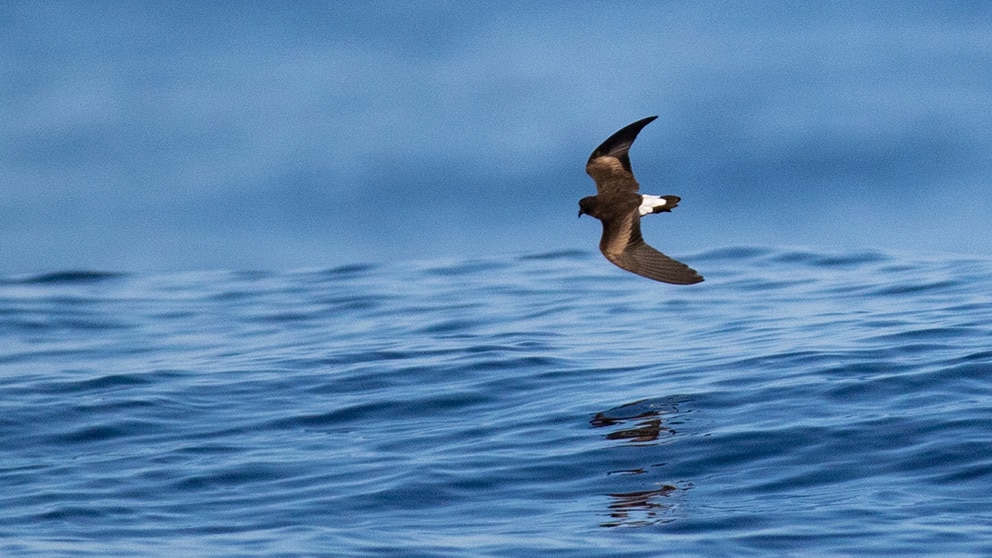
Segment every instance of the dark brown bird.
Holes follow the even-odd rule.
[[[655,213],[668,212],[678,204],[680,197],[671,195],[659,196],[643,195],[638,192],[639,185],[632,173],[628,152],[637,135],[643,127],[658,117],[653,115],[633,123],[616,132],[593,151],[586,165],[586,172],[595,180],[598,195],[582,198],[579,202],[579,215],[588,214],[602,221],[603,231],[599,247],[606,258],[620,268],[657,281],[675,284],[693,284],[703,281],[703,277],[690,267],[663,254],[645,243],[641,235],[640,220],[642,216]]]

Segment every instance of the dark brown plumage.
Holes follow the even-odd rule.
[[[681,199],[676,196],[649,196],[638,193],[639,185],[632,173],[628,152],[641,129],[658,116],[652,116],[633,123],[616,132],[593,151],[586,165],[586,172],[595,180],[598,195],[582,198],[579,203],[579,215],[588,214],[600,220],[604,226],[599,248],[607,259],[622,269],[658,281],[675,284],[694,284],[704,280],[694,269],[661,253],[645,243],[640,232],[640,220],[642,215],[669,211],[676,206]]]

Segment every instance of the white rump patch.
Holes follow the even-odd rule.
[[[668,203],[665,199],[659,196],[642,195],[642,201],[639,207],[639,214],[643,216],[654,213],[654,209],[667,205]]]

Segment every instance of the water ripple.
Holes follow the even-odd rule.
[[[660,547],[675,555],[822,554],[989,554],[987,490],[990,481],[992,338],[992,262],[871,252],[823,253],[808,250],[738,247],[688,257],[709,279],[693,289],[665,286],[618,272],[591,252],[563,252],[476,260],[358,265],[318,271],[125,275],[84,272],[0,279],[0,445],[0,552],[6,555],[156,555],[164,548],[196,555],[267,554],[503,555],[654,556]]]

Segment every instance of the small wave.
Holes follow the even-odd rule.
[[[524,261],[533,260],[539,261],[550,260],[569,260],[587,257],[592,253],[588,251],[571,249],[567,249],[563,250],[560,250],[548,252],[529,254],[525,254],[519,258]]]
[[[693,261],[735,260],[748,260],[766,257],[775,253],[774,249],[759,247],[737,246],[735,247],[727,247],[708,250],[693,257]]]
[[[334,276],[352,276],[361,275],[373,271],[377,266],[370,264],[348,264],[325,270],[323,274]]]
[[[887,261],[890,257],[881,252],[871,250],[833,253],[826,253],[811,251],[796,250],[780,252],[774,257],[773,261],[788,263],[802,263],[818,267],[850,267]]]
[[[91,271],[59,271],[30,276],[24,278],[8,281],[8,283],[19,284],[65,284],[88,283],[99,282],[121,278],[127,275],[123,273]]]

